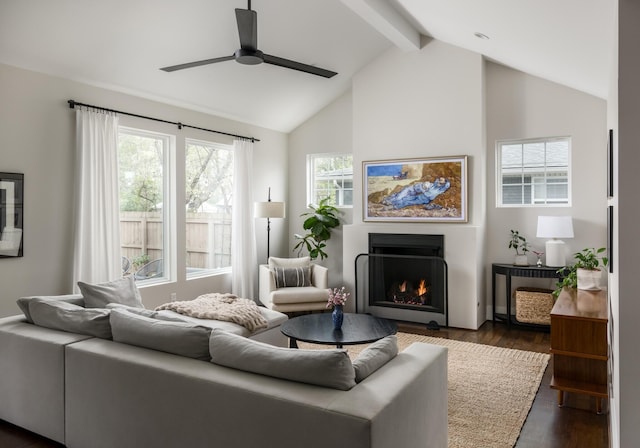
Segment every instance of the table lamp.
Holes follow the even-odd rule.
[[[571,216],[538,216],[537,231],[536,237],[541,238],[551,238],[545,242],[546,265],[550,267],[562,267],[566,265],[565,244],[560,238],[573,238],[574,234]]]
[[[268,195],[268,200],[265,202],[254,202],[254,217],[259,218],[267,218],[267,261],[270,253],[270,218],[285,218],[285,202],[277,202],[271,201],[270,190],[269,186]]]

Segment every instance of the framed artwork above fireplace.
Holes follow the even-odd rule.
[[[467,222],[467,156],[448,157],[378,161],[363,161],[363,221],[410,222]]]

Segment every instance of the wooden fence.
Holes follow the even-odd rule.
[[[186,266],[190,268],[213,269],[230,266],[231,260],[231,218],[227,215],[215,213],[188,213],[186,219]],[[161,212],[120,212],[121,254],[133,262],[139,256],[145,254],[149,257],[149,261],[163,258],[163,226]]]

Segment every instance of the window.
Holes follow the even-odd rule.
[[[497,146],[497,203],[499,207],[570,205],[570,175],[569,166],[571,141],[568,136],[558,138],[550,138],[512,141],[498,141]]]
[[[122,273],[133,275],[136,281],[149,281],[168,278],[171,262],[169,255],[169,228],[170,218],[169,208],[171,199],[168,171],[170,157],[174,143],[173,136],[128,128],[120,128],[118,152],[119,174],[120,223],[123,267],[130,271]]]
[[[231,266],[231,233],[233,177],[233,147],[209,142],[187,139],[185,153],[185,189],[186,211],[186,260],[187,278],[208,274]]]
[[[326,197],[330,197],[329,205],[333,205],[337,207],[352,207],[353,203],[353,175],[352,154],[312,154],[307,156],[308,176],[308,182],[307,197],[308,203],[317,204]]]

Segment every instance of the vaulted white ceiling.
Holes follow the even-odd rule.
[[[353,74],[395,44],[405,51],[419,51],[421,34],[480,53],[495,61],[603,98],[607,98],[614,39],[614,0],[253,0],[251,7],[258,13],[258,47],[266,53],[336,71],[339,75],[327,79],[267,64],[248,66],[229,61],[170,73],[160,71],[159,67],[230,55],[239,47],[234,8],[247,8],[246,0],[0,0],[0,62],[161,101],[282,131],[289,132],[349,88]],[[490,39],[479,39],[473,35],[478,31]]]

